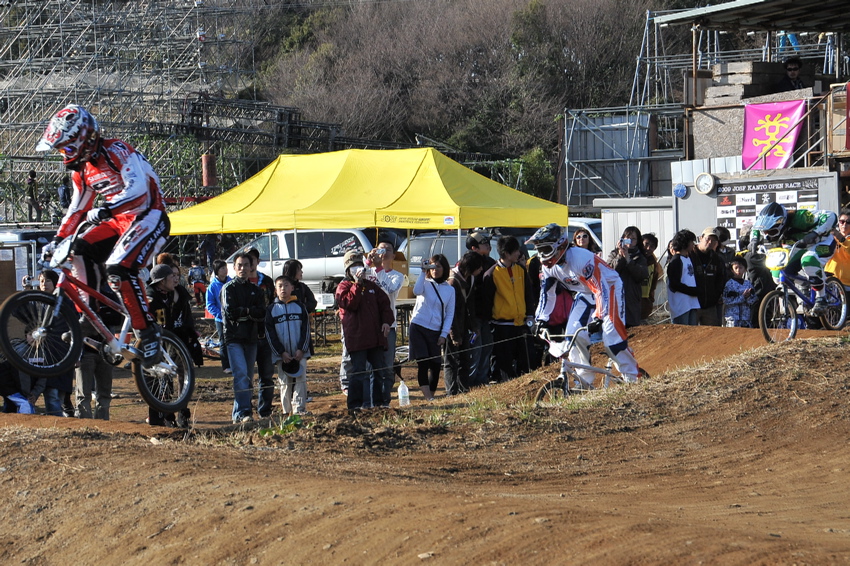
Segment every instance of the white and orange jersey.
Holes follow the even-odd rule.
[[[146,158],[127,143],[116,139],[103,139],[101,149],[93,160],[85,163],[81,171],[74,171],[72,175],[73,193],[72,201],[57,233],[58,237],[65,237],[71,234],[84,219],[88,211],[92,209],[95,198],[98,194],[102,196],[113,217],[124,215],[136,217],[150,210],[165,210],[164,202],[159,178]]]
[[[546,284],[547,280],[552,279],[559,281],[570,290],[577,293],[588,293],[594,296],[596,306],[595,317],[602,319],[609,312],[611,289],[622,285],[619,274],[613,269],[601,258],[589,250],[570,245],[559,263],[552,267],[542,266],[542,278],[543,282],[540,300],[536,316],[538,320],[548,321],[550,313],[554,310],[556,295],[556,285]]]

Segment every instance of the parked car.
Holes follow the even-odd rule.
[[[407,245],[409,262],[409,278],[412,286],[421,272],[421,266],[423,261],[437,254],[443,254],[447,259],[450,265],[455,265],[459,261],[458,248],[458,236],[456,231],[449,232],[429,232],[412,235]],[[523,244],[534,233],[534,229],[520,228],[504,228],[500,229],[491,229],[491,248],[490,257],[498,259],[497,241],[501,235],[513,235]],[[465,245],[468,233],[462,233],[460,243],[460,255],[466,254],[467,250]],[[527,251],[526,256],[533,251],[533,246],[526,246]]]
[[[245,250],[256,247],[260,254],[259,271],[273,278],[281,275],[285,262],[292,258],[296,258],[303,264],[303,280],[315,294],[323,292],[322,283],[331,280],[340,281],[344,275],[343,257],[347,251],[357,249],[362,251],[370,250],[374,247],[376,239],[388,238],[401,248],[404,239],[397,231],[383,230],[378,234],[374,229],[368,230],[355,229],[311,230],[295,230],[278,231],[262,235],[238,249]],[[227,259],[229,275],[234,276],[233,265],[235,253]],[[295,247],[297,241],[297,255]]]

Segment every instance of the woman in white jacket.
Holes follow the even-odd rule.
[[[418,382],[423,395],[428,401],[432,401],[438,384],[442,358],[441,350],[451,329],[454,314],[455,290],[447,281],[450,274],[448,260],[441,254],[437,254],[422,265],[422,274],[417,280],[414,286],[416,301],[411,317],[409,335],[409,358],[418,361]]]

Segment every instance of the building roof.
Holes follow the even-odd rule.
[[[850,17],[847,16],[848,4],[847,0],[735,0],[716,5],[673,13],[655,18],[656,24],[668,24],[672,25],[695,24],[704,29],[758,31],[819,32],[850,32]]]

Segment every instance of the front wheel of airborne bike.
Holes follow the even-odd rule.
[[[142,397],[148,405],[157,411],[165,413],[171,413],[184,409],[188,404],[195,388],[195,379],[193,362],[187,348],[176,335],[169,331],[163,329],[161,342],[162,354],[162,361],[149,368],[143,367],[140,361],[134,361],[132,367],[137,387]]]
[[[535,399],[537,406],[548,406],[557,405],[569,395],[569,391],[567,390],[565,381],[563,377],[559,377],[546,383],[539,389]]]
[[[7,360],[19,371],[35,377],[46,377],[59,375],[70,371],[79,360],[82,349],[82,337],[78,314],[67,298],[38,291],[23,291],[12,295],[0,307],[0,346]]]
[[[848,307],[847,300],[843,285],[840,280],[835,277],[830,277],[826,279],[825,290],[825,296],[828,305],[826,313],[820,316],[820,320],[823,326],[828,330],[839,330],[843,327],[847,320]]]
[[[770,343],[786,341],[794,338],[798,328],[797,310],[789,304],[784,289],[780,287],[768,293],[764,298],[759,309],[759,324],[765,339]]]

